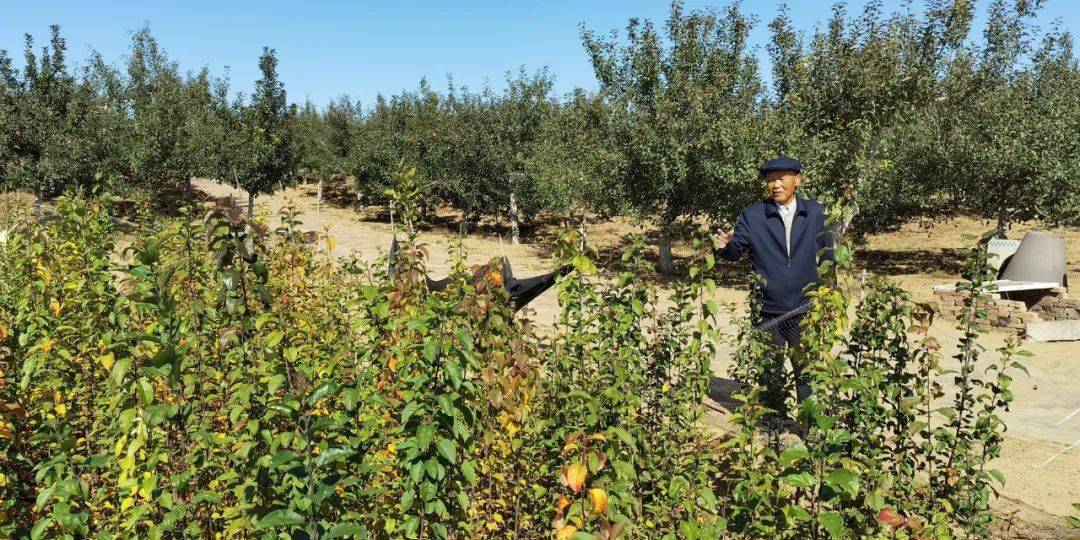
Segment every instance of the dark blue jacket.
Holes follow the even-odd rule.
[[[826,215],[823,206],[815,201],[796,197],[796,211],[792,224],[790,258],[786,252],[785,230],[783,222],[775,203],[771,201],[755,203],[745,208],[738,219],[731,242],[718,255],[729,260],[737,260],[743,252],[749,252],[754,270],[764,278],[765,283],[757,293],[761,302],[761,312],[775,314],[784,313],[798,307],[806,302],[804,291],[807,285],[818,282],[818,252],[827,247],[822,256],[827,259],[832,259],[833,235],[825,232]]]

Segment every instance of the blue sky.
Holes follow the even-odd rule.
[[[438,88],[444,88],[447,74],[452,73],[457,84],[479,90],[486,81],[500,89],[506,72],[523,66],[530,71],[547,66],[556,79],[556,90],[560,95],[576,87],[595,88],[595,78],[579,40],[579,22],[600,32],[623,28],[631,16],[663,21],[669,5],[667,1],[437,2],[304,2],[273,0],[236,2],[195,0],[179,1],[54,1],[0,0],[0,45],[21,65],[23,33],[32,33],[39,45],[48,40],[48,24],[61,24],[72,58],[82,61],[93,46],[111,63],[122,65],[132,31],[146,22],[166,52],[187,71],[206,66],[217,76],[229,65],[233,90],[249,91],[258,75],[257,58],[264,44],[278,49],[279,71],[291,101],[303,102],[308,97],[321,106],[337,95],[347,94],[369,106],[379,92],[390,94],[415,88],[420,77],[425,75]],[[1064,29],[1080,31],[1080,16],[1073,0],[1048,0],[1038,23],[1048,27],[1057,19]],[[807,32],[829,17],[831,1],[790,1],[792,20]],[[741,9],[760,19],[752,37],[763,58],[768,32],[765,25],[777,12],[777,2],[744,2]],[[727,2],[691,1],[686,7],[725,6]],[[987,0],[979,0],[977,26],[983,18]],[[904,2],[885,0],[886,10],[901,8]],[[850,1],[849,13],[861,9],[865,0]]]

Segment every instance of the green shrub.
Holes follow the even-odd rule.
[[[896,285],[875,277],[849,321],[844,287],[851,251],[841,242],[805,321],[804,338],[795,353],[813,368],[815,395],[796,410],[809,433],[801,443],[763,434],[756,428],[766,411],[756,399],[768,349],[759,332],[743,324],[736,338],[736,378],[745,384],[731,437],[709,435],[701,413],[718,341],[711,256],[691,262],[688,278],[665,292],[637,277],[649,271],[640,237],[623,254],[624,271],[613,281],[599,279],[580,235],[566,232],[558,243],[559,258],[574,269],[556,284],[561,310],[551,336],[542,337],[508,305],[498,261],[469,269],[460,243],[452,243],[452,283],[440,293],[426,289],[426,250],[408,226],[393,265],[332,258],[333,240],[324,233],[300,231],[296,211],[287,207],[273,230],[266,215],[249,220],[241,209],[220,207],[153,224],[118,253],[107,198],[58,200],[58,220],[5,220],[0,250],[0,534],[15,537],[336,537],[643,538],[937,536],[984,534],[993,517],[988,503],[1001,474],[984,466],[998,454],[1004,425],[997,413],[1013,399],[1008,389],[1016,344],[1010,341],[983,377],[975,374],[981,295],[974,295],[959,321],[962,329],[953,394],[943,395],[938,345],[924,334],[929,322]],[[979,291],[986,280],[985,251],[975,250],[962,289]],[[407,208],[410,174],[401,174],[391,195]],[[407,224],[416,210],[404,208]]]

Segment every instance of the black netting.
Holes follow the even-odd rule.
[[[520,309],[548,289],[555,285],[557,278],[566,275],[574,268],[568,265],[561,266],[556,271],[528,278],[514,278],[509,260],[504,256],[502,262],[503,284],[510,298],[510,303],[516,311]],[[393,276],[397,265],[396,256],[399,246],[396,235],[394,235],[388,256],[388,276]],[[425,279],[428,290],[440,291],[444,289],[450,284],[452,278],[433,279],[425,274]]]
[[[793,333],[797,336],[799,332],[799,326],[803,316],[810,310],[810,304],[808,303],[782,314],[774,314],[762,313],[757,328],[763,331],[768,331],[775,334],[786,336]],[[788,344],[793,347],[798,340],[796,336],[795,341]]]
[[[792,389],[795,389],[796,402],[800,402],[810,396],[809,374],[797,361],[791,353],[791,349],[798,345],[801,334],[801,321],[810,308],[810,304],[805,304],[795,309],[781,314],[761,313],[756,328],[766,334],[772,343],[771,360],[763,375],[765,390],[763,394],[763,404],[776,412],[779,418],[788,417],[787,404]],[[791,372],[788,371],[789,360]]]

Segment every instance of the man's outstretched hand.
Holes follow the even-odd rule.
[[[734,230],[725,232],[721,230],[716,233],[710,234],[714,249],[718,250],[723,250],[732,241]]]

